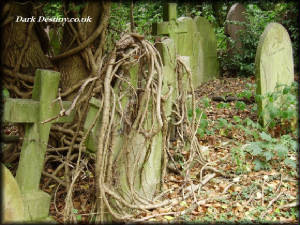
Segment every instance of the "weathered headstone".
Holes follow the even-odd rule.
[[[132,134],[128,133],[128,126],[119,114],[116,114],[114,120],[121,122],[114,126],[112,133],[112,147],[111,151],[113,155],[112,160],[115,161],[118,157],[118,161],[114,167],[114,173],[118,174],[115,178],[119,192],[126,199],[131,200],[128,180],[134,179],[134,183],[135,191],[150,199],[153,198],[155,192],[160,185],[161,173],[161,164],[156,162],[161,162],[162,152],[163,152],[162,137],[161,131],[154,136],[151,145],[141,133],[135,133],[134,129]],[[164,39],[161,43],[157,43],[156,47],[160,53],[163,63],[162,73],[163,77],[162,96],[168,95],[168,99],[164,100],[162,104],[168,120],[170,119],[173,101],[176,97],[177,85],[175,67],[176,69],[176,50],[174,41],[171,39]],[[130,115],[130,101],[135,98],[133,92],[129,89],[138,87],[138,83],[142,83],[138,79],[138,66],[129,69],[126,77],[129,77],[132,86],[131,88],[126,81],[120,85],[116,85],[114,92],[124,96],[120,103],[123,109],[124,117]],[[84,126],[86,131],[89,128],[100,106],[100,101],[92,97],[86,121]],[[97,149],[98,134],[97,129],[92,129],[86,143],[89,150],[95,152]],[[152,120],[152,103],[149,103],[148,109],[149,113],[145,121],[143,129],[150,129],[152,125],[157,126],[157,122]],[[94,127],[101,127],[101,119],[100,117]],[[135,171],[141,171],[141,176],[136,176]],[[133,168],[136,161],[138,162],[135,169]],[[123,150],[125,143],[128,149]],[[128,168],[128,162],[132,163]],[[141,161],[146,160],[144,164]],[[149,156],[147,152],[150,152]]]
[[[194,18],[197,28],[198,33],[195,33],[194,44],[193,49],[194,47],[194,55],[190,58],[191,62],[192,71],[196,71],[199,75],[199,82],[202,83],[213,79],[219,77],[219,64],[217,58],[217,46],[216,37],[212,26],[206,18],[198,16]],[[198,48],[198,53],[197,51]]]
[[[256,54],[255,65],[255,69],[257,88],[256,93],[263,96],[269,93],[274,92],[277,84],[283,84],[290,85],[294,80],[294,74],[293,55],[291,41],[288,33],[282,25],[278,23],[269,23],[266,27],[263,33],[260,38]],[[265,108],[267,99],[263,98],[263,99],[258,101],[258,107],[259,113],[265,112],[262,116],[262,124],[265,125],[268,118],[268,113],[263,109]]]
[[[240,36],[241,31],[245,30],[245,26],[241,25],[243,24],[237,24],[240,23],[246,22],[246,17],[245,12],[246,14],[246,8],[240,3],[234,3],[236,4],[232,5],[228,13],[226,18],[225,33],[226,34],[236,43],[233,47],[228,41],[228,50],[230,54],[232,54],[237,53],[235,52],[241,53],[243,52],[242,47],[243,49],[242,42]]]
[[[2,181],[2,189],[1,193],[2,195],[2,219],[1,224],[4,223],[8,223],[23,222],[24,220],[24,205],[20,190],[18,185],[15,179],[9,170],[1,163]]]
[[[65,122],[70,122],[73,120],[74,112],[72,115],[59,118],[46,123],[40,123],[46,120],[54,117],[59,114],[60,107],[58,102],[52,102],[56,97],[60,76],[58,72],[47,70],[42,70],[38,69],[36,72],[34,86],[32,95],[32,99],[16,99],[6,98],[5,100],[3,118],[3,122],[25,123],[25,133],[21,151],[19,163],[17,171],[16,178],[18,184],[24,201],[25,213],[25,220],[34,220],[48,217],[51,196],[39,189],[40,179],[44,164],[44,157],[47,147],[50,129],[52,123]],[[66,108],[70,106],[72,102],[63,102],[63,106]]]
[[[182,17],[177,19],[176,8],[176,3],[168,3],[167,6],[168,6],[164,12],[164,21],[153,25],[153,35],[166,35],[173,39],[175,43],[177,54],[183,56],[190,56],[190,64],[192,72],[192,79],[195,88],[204,82],[210,80],[219,76],[219,65],[217,59],[216,40],[213,28],[205,18],[199,17],[194,19],[187,17]]]

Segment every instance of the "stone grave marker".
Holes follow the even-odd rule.
[[[24,220],[24,205],[20,190],[18,185],[14,177],[8,169],[1,163],[2,186],[2,208],[2,216],[1,223],[10,223],[23,222]]]
[[[164,21],[153,25],[153,34],[162,36],[166,35],[173,39],[175,43],[177,54],[183,56],[190,56],[190,64],[192,72],[192,77],[194,88],[198,87],[203,82],[210,80],[219,76],[219,65],[217,59],[216,40],[212,26],[209,23],[205,18],[199,17],[194,19],[187,17],[182,17],[177,19],[176,9],[177,3],[168,3],[164,11]]]
[[[136,190],[151,199],[160,184],[161,165],[156,163],[161,161],[163,149],[162,148],[162,135],[160,131],[153,139],[153,143],[151,145],[151,152],[148,156],[146,154],[149,144],[143,135],[138,133],[131,137],[131,135],[126,132],[125,122],[120,122],[113,132],[112,155],[113,153],[113,161],[118,157],[119,160],[114,169],[118,175],[119,188],[124,198],[128,198],[130,200],[129,194],[127,174],[131,178],[133,175]],[[176,50],[174,40],[170,39],[166,39],[161,42],[156,44],[156,47],[160,53],[163,63],[162,74],[163,72],[163,78],[162,95],[164,96],[169,94],[169,98],[162,103],[169,121],[171,113],[174,98],[176,98],[177,85],[175,67],[176,69]],[[127,96],[122,98],[121,104],[125,114],[129,110],[130,98],[133,93],[129,91],[131,87],[124,81],[120,87],[115,87],[115,93],[121,92]],[[89,128],[100,106],[100,100],[91,97],[90,106],[84,126],[85,132]],[[137,164],[138,170],[142,170],[141,176],[136,176],[133,172],[133,168],[128,168],[126,163],[127,157],[130,159],[136,159],[134,158],[144,159],[148,157],[148,160],[145,165]],[[97,129],[92,129],[86,142],[87,149],[93,152],[97,151],[98,137]],[[138,79],[138,66],[134,66],[128,70],[128,75],[126,75],[130,80],[133,87],[137,88],[139,82]],[[130,150],[128,156],[122,149],[129,136],[133,140],[132,145],[128,147]],[[144,129],[150,129],[153,123],[151,115],[149,116]],[[94,127],[101,127],[101,119],[99,118]],[[115,121],[122,121],[118,113],[115,116]],[[149,108],[152,107],[150,102]],[[121,153],[121,157],[117,155]]]
[[[255,71],[257,87],[256,93],[263,96],[269,93],[274,92],[277,84],[283,84],[290,85],[294,80],[294,73],[293,56],[291,40],[287,31],[281,24],[277,23],[269,23],[266,27],[263,33],[260,38],[256,54],[255,63]],[[259,113],[263,112],[266,104],[266,99],[258,100],[258,111]],[[262,124],[265,126],[268,118],[268,114],[267,112],[262,115]]]
[[[35,75],[35,81],[32,95],[32,99],[19,99],[5,98],[4,103],[3,122],[21,123],[25,123],[25,133],[21,151],[19,163],[16,176],[16,180],[19,186],[24,202],[25,211],[24,212],[25,220],[35,220],[48,217],[51,196],[39,189],[41,175],[44,164],[44,157],[47,147],[50,129],[52,123],[57,123],[72,122],[74,116],[74,112],[69,116],[64,116],[46,123],[40,123],[48,119],[53,118],[59,114],[60,107],[58,102],[54,102],[57,93],[60,75],[58,72],[54,71],[37,69]],[[71,102],[63,102],[64,109],[70,107]]]
[[[234,44],[236,45],[232,46],[229,41],[227,44],[228,50],[230,54],[234,54],[235,52],[242,53],[243,49],[242,42],[240,38],[240,32],[246,29],[245,28],[244,26],[240,24],[234,24],[237,23],[242,22],[246,22],[246,17],[245,12],[246,14],[246,8],[240,3],[234,3],[236,4],[232,5],[228,13],[226,18],[225,33],[226,34],[236,43]]]
[[[194,54],[191,60],[192,71],[197,71],[199,74],[201,84],[202,83],[213,79],[219,77],[219,64],[217,58],[217,46],[216,37],[212,26],[207,19],[203,17],[198,16],[194,18],[197,28],[198,33],[195,33],[194,44]]]

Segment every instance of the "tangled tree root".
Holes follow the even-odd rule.
[[[61,102],[63,98],[74,92],[78,92],[69,109],[62,108],[58,116],[44,121],[45,123],[65,115],[69,115],[72,110],[76,110],[76,120],[73,124],[56,125],[52,127],[51,138],[54,147],[47,149],[47,159],[61,163],[52,174],[45,172],[43,174],[66,188],[67,192],[63,214],[65,222],[78,222],[73,211],[74,206],[72,200],[74,186],[81,175],[88,168],[87,164],[95,163],[96,204],[97,212],[96,222],[108,222],[107,212],[112,216],[111,220],[124,221],[144,221],[148,217],[136,219],[142,212],[168,205],[174,205],[188,196],[195,195],[189,175],[192,164],[195,160],[204,166],[209,162],[201,153],[200,146],[196,137],[197,130],[201,120],[201,115],[197,118],[195,110],[196,106],[195,96],[191,80],[191,72],[180,56],[177,60],[177,84],[178,90],[170,89],[168,93],[162,93],[163,81],[163,66],[160,54],[156,48],[141,35],[132,33],[123,35],[116,44],[112,52],[107,57],[103,57],[97,68],[97,72],[91,77],[70,88],[63,93],[59,93],[57,101]],[[142,193],[145,186],[141,185],[141,192],[136,187],[136,176],[143,172],[153,150],[153,142],[160,134],[162,139],[161,153],[162,157],[161,182],[163,182],[169,157],[174,164],[174,160],[168,149],[170,140],[174,134],[181,140],[182,146],[190,151],[188,160],[184,162],[182,170],[185,174],[185,182],[182,188],[182,196],[177,199],[162,200],[169,190],[157,191],[150,197]],[[98,120],[101,121],[98,140],[98,149],[95,157],[87,152],[85,142],[92,128]],[[83,132],[83,123],[85,119],[91,97],[98,98],[101,104],[93,123],[87,131]],[[173,105],[172,120],[168,121],[165,107],[165,103],[170,96],[172,91],[176,91],[177,95]],[[122,161],[126,166],[122,167],[126,174],[126,188],[120,186],[120,174],[116,167]],[[133,150],[138,136],[143,138],[144,150]],[[190,103],[192,110],[192,119],[188,119],[188,88],[190,89],[192,98]],[[123,138],[122,146],[117,150],[116,144],[118,139],[116,134],[120,134]],[[138,70],[135,77],[131,77],[131,69],[136,66]],[[59,178],[57,174],[64,169],[64,179]],[[32,80],[24,75],[24,80],[31,84]],[[142,183],[142,178],[138,181]]]

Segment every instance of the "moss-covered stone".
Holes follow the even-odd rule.
[[[2,223],[10,223],[23,222],[25,218],[24,213],[24,205],[21,193],[18,185],[15,179],[9,170],[1,163],[2,181],[2,208]]]
[[[170,10],[173,10],[172,16],[170,21],[166,21],[153,25],[153,35],[166,35],[173,39],[177,50],[177,54],[183,56],[189,56],[192,74],[192,78],[193,84],[195,88],[199,86],[203,82],[219,77],[219,64],[217,58],[217,48],[216,39],[213,28],[210,24],[205,18],[201,17],[197,17],[194,19],[187,17],[181,17],[175,20],[174,15],[176,15],[176,9],[176,4],[171,5],[164,12],[164,14],[170,14]]]
[[[58,102],[52,102],[55,100],[57,93],[60,75],[57,71],[43,70],[38,69],[35,75],[35,79],[32,97],[32,100],[24,99],[13,99],[7,98],[5,99],[3,119],[4,122],[25,123],[25,133],[21,151],[19,163],[16,176],[16,179],[19,186],[25,207],[24,216],[26,221],[44,218],[48,217],[50,202],[50,195],[39,190],[40,180],[44,164],[44,157],[47,147],[51,124],[55,122],[72,122],[74,115],[74,113],[68,116],[45,123],[42,122],[58,115],[60,108]],[[71,102],[63,102],[64,107],[70,106]]]
[[[256,54],[255,65],[255,71],[257,87],[256,92],[258,94],[264,96],[268,93],[274,92],[277,84],[283,84],[290,85],[294,80],[294,72],[293,57],[291,41],[288,33],[282,25],[278,23],[269,23],[266,27],[263,33],[260,38]],[[262,124],[265,125],[269,117],[269,113],[265,111],[265,107],[267,103],[267,99],[263,98],[258,101],[258,113],[264,112],[261,119]],[[277,103],[280,104],[280,101]]]

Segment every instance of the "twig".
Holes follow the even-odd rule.
[[[271,200],[266,208],[266,210],[262,213],[260,217],[262,218],[266,216],[265,215],[269,212],[268,211],[267,209],[271,207],[273,203],[279,199],[279,198],[283,193],[284,192],[280,192],[275,198]]]

